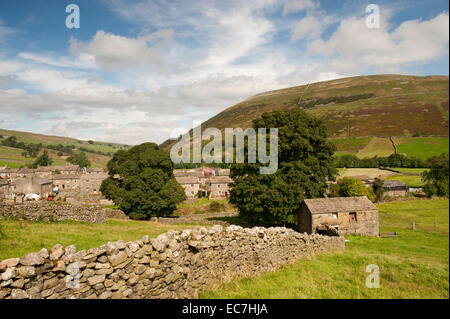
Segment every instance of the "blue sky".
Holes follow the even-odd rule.
[[[132,144],[149,141],[160,142],[171,136],[177,136],[192,126],[193,121],[204,121],[222,110],[255,94],[275,89],[355,75],[394,73],[418,75],[448,75],[448,1],[375,1],[380,10],[379,28],[367,28],[366,6],[373,2],[357,1],[276,0],[226,1],[83,0],[75,1],[51,0],[18,0],[0,2],[0,128]],[[65,24],[67,14],[64,9],[72,2],[80,7],[80,29],[68,29]]]

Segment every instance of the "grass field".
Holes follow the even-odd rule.
[[[398,176],[398,173],[393,172],[388,170],[385,170],[377,168],[344,168],[346,169],[341,169],[339,172],[339,176],[340,178],[345,177],[361,175],[366,175],[372,178],[378,177],[381,176]]]
[[[387,176],[383,177],[383,179],[388,180],[396,180],[401,182],[412,188],[420,188],[424,186],[421,176],[407,175],[398,175],[394,176]]]
[[[66,221],[54,222],[36,221],[0,220],[0,261],[8,258],[21,257],[28,253],[38,251],[44,247],[49,249],[58,243],[64,246],[75,244],[78,250],[87,249],[100,246],[110,241],[122,240],[127,241],[136,240],[145,235],[154,237],[171,229],[181,230],[192,227],[185,225],[170,225],[144,221],[131,221],[109,220],[107,224],[101,224]]]
[[[364,148],[371,140],[370,136],[365,138],[359,138],[337,139],[333,139],[329,140],[331,141],[335,144],[337,148],[337,152],[349,152],[349,153],[358,151]]]
[[[388,138],[381,138],[375,137],[370,140],[370,142],[356,155],[360,158],[365,158],[377,156],[388,156],[395,152],[392,144]]]
[[[394,170],[403,173],[420,174],[427,170],[426,168],[391,168]]]
[[[423,137],[409,138],[403,137],[401,138],[393,138],[397,146],[399,153],[403,153],[408,155],[424,159],[434,156],[440,155],[440,154],[445,152],[449,152],[449,137]]]
[[[275,272],[265,274],[261,276],[232,281],[213,291],[205,291],[200,294],[200,298],[366,298],[449,298],[449,292],[449,204],[448,200],[418,200],[414,201],[396,202],[379,204],[380,231],[397,231],[397,238],[378,238],[359,236],[347,236],[346,251],[321,255],[309,260],[301,260],[293,264],[285,266]],[[365,286],[366,267],[372,263],[380,267],[380,289],[370,289]],[[416,221],[417,230],[411,231],[411,221]],[[434,225],[436,219],[436,231]]]

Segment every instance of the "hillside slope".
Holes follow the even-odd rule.
[[[239,127],[246,128],[252,126],[252,120],[260,116],[265,112],[302,108],[306,110],[309,114],[323,119],[331,138],[342,138],[370,136],[410,136],[414,134],[448,136],[448,125],[449,99],[448,95],[449,83],[449,76],[433,76],[373,75],[371,76],[359,76],[315,83],[262,93],[226,109],[202,124],[202,129],[213,127],[221,129]],[[160,145],[168,150],[175,140],[168,140]]]
[[[23,155],[24,149],[2,145],[1,142],[11,136],[15,136],[18,142],[22,142],[26,144],[42,144],[43,146],[39,153],[40,154],[47,149],[54,165],[64,165],[67,157],[71,154],[63,150],[62,155],[58,155],[59,151],[57,146],[64,146],[66,150],[71,149],[75,152],[80,151],[84,151],[87,155],[93,167],[98,167],[102,168],[106,167],[106,163],[111,159],[113,153],[119,150],[128,148],[128,145],[114,143],[91,141],[85,141],[67,137],[53,136],[46,135],[28,132],[0,129],[0,166],[7,165],[12,168],[21,167],[33,162],[36,158]]]

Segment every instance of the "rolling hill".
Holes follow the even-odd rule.
[[[430,144],[426,139],[431,138],[431,144],[435,144],[433,140],[436,136],[445,137],[443,143],[448,152],[449,114],[449,76],[372,75],[345,78],[261,93],[226,109],[202,124],[202,130],[211,127],[222,129],[240,127],[244,129],[252,126],[252,120],[259,117],[265,112],[302,108],[311,115],[323,119],[329,133],[329,137],[337,144],[339,152],[358,153],[370,145],[370,155],[381,147],[384,155],[392,153],[394,149],[388,137],[412,138],[412,136],[421,136],[422,146]],[[159,146],[169,149],[177,140],[167,140]],[[378,140],[372,141],[377,136]]]
[[[80,151],[84,151],[87,155],[93,167],[104,168],[109,160],[116,151],[128,148],[128,145],[114,143],[91,141],[85,141],[67,137],[54,136],[11,130],[0,129],[0,166],[7,165],[12,168],[17,168],[33,162],[37,157],[24,156],[24,149],[2,145],[1,142],[12,136],[16,137],[18,143],[22,142],[26,144],[32,144],[36,145],[41,143],[42,147],[38,155],[47,150],[53,161],[53,165],[65,165],[67,156],[70,156],[69,149],[75,152]]]

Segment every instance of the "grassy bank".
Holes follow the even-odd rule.
[[[231,282],[222,286],[219,290],[202,292],[201,298],[449,298],[449,256],[448,217],[449,200],[422,200],[420,201],[396,202],[379,204],[380,231],[398,231],[398,238],[377,238],[358,236],[346,236],[350,241],[346,243],[346,251],[317,256],[312,260],[305,260],[286,266],[275,272]],[[370,289],[365,286],[366,276],[366,267],[371,264],[377,264],[380,269],[380,289]],[[411,223],[414,219],[418,227],[416,231],[411,231]],[[435,230],[435,219],[438,225]]]
[[[145,235],[154,237],[171,229],[181,230],[192,227],[188,225],[169,225],[144,221],[133,221],[109,220],[107,224],[100,224],[69,221],[51,222],[39,221],[0,220],[0,261],[8,258],[17,257],[21,257],[28,253],[38,251],[44,247],[48,249],[57,243],[67,246],[72,244],[76,245],[78,250],[87,249],[100,246],[109,241],[121,240],[128,241],[136,240]]]

